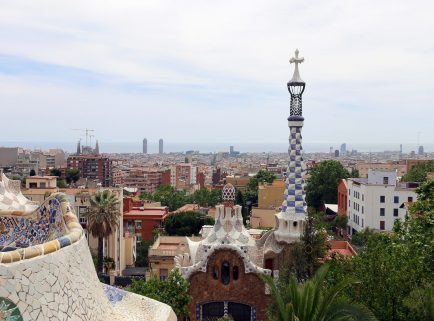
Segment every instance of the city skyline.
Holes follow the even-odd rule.
[[[10,120],[19,120],[19,126],[13,121],[4,122],[0,132],[3,141],[76,141],[79,137],[71,130],[77,126],[94,128],[101,142],[134,140],[144,128],[149,140],[164,136],[166,141],[208,143],[234,140],[232,131],[222,130],[225,120],[230,128],[232,119],[237,119],[236,136],[240,143],[287,143],[281,139],[287,135],[284,117],[289,116],[289,95],[285,86],[293,71],[288,61],[295,48],[299,48],[307,60],[300,66],[304,80],[308,82],[304,96],[306,124],[303,133],[305,141],[323,143],[346,141],[357,144],[381,141],[387,144],[414,144],[429,145],[434,137],[434,128],[431,124],[434,94],[430,80],[434,65],[431,61],[434,41],[423,31],[434,30],[434,24],[430,15],[433,4],[421,1],[414,3],[395,1],[354,3],[277,1],[272,3],[246,2],[220,4],[187,2],[182,4],[130,2],[126,4],[86,3],[70,5],[54,2],[30,3],[17,1],[2,5],[0,16],[0,89],[3,109]],[[48,119],[57,114],[65,115],[48,126],[39,126],[35,119]],[[190,126],[180,126],[180,119],[188,119]]]

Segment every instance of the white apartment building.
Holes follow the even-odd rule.
[[[414,202],[417,197],[415,190],[419,185],[416,183],[408,183],[398,182],[396,170],[389,171],[379,170],[369,170],[367,178],[350,178],[347,180],[348,190],[348,206],[347,210],[348,220],[348,233],[351,235],[368,227],[372,229],[383,230],[389,231],[393,229],[394,223],[397,219],[403,220],[407,214],[407,210],[402,205],[408,202]]]

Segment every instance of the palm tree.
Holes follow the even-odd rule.
[[[103,239],[113,233],[118,224],[121,213],[120,214],[119,202],[116,195],[111,190],[105,190],[103,191],[99,191],[89,199],[91,206],[85,217],[87,218],[87,229],[94,237],[98,238],[98,245],[97,268],[98,272],[103,272]]]
[[[304,283],[298,284],[295,278],[291,277],[288,283],[278,288],[272,278],[267,275],[263,276],[264,280],[271,290],[271,294],[275,302],[276,310],[273,314],[273,319],[277,321],[372,321],[376,319],[370,310],[361,304],[350,302],[340,296],[343,290],[355,282],[348,280],[344,280],[333,287],[329,289],[325,289],[324,282],[329,269],[329,265],[322,265],[312,278]]]

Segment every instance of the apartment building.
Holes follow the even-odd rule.
[[[367,227],[374,229],[385,231],[389,231],[393,229],[394,223],[397,219],[403,220],[407,214],[406,208],[401,204],[415,201],[417,197],[415,190],[418,186],[418,183],[410,183],[398,182],[396,170],[389,171],[369,170],[367,178],[350,178],[347,180],[348,200],[348,206],[347,210],[348,220],[348,233],[351,235]]]
[[[69,168],[80,169],[80,177],[99,181],[103,187],[108,187],[112,186],[112,161],[110,158],[99,155],[70,155],[67,160],[67,167]]]

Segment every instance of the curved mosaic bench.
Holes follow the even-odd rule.
[[[83,234],[83,230],[76,217],[72,212],[69,203],[63,198],[63,194],[58,193],[51,196],[33,213],[28,216],[0,216],[0,263],[9,263],[31,258],[40,255],[52,253],[79,240]]]
[[[13,210],[10,205],[0,207],[0,320],[13,321],[51,321],[64,320],[113,321],[148,320],[175,321],[176,317],[172,309],[163,303],[100,283],[98,279],[84,233],[68,201],[60,194],[54,194],[34,211]]]

